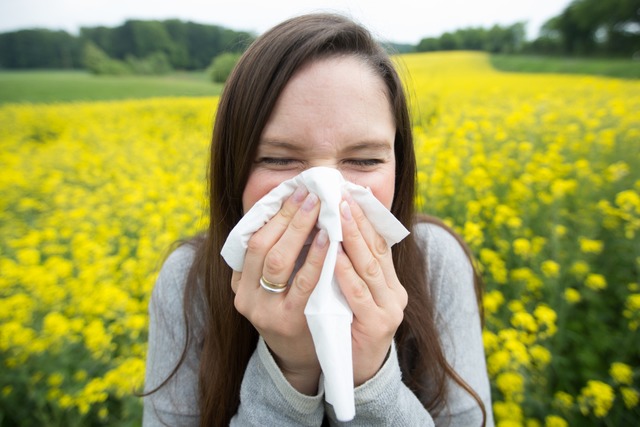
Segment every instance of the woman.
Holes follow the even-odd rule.
[[[144,425],[305,425],[338,424],[331,406],[323,401],[320,368],[302,310],[317,281],[328,243],[325,232],[312,233],[319,213],[319,198],[300,187],[283,205],[281,211],[252,236],[242,273],[231,271],[219,254],[228,234],[247,210],[278,184],[315,165],[337,168],[347,180],[368,188],[413,233],[391,250],[385,245],[359,207],[346,193],[340,206],[344,240],[335,271],[341,290],[354,314],[352,336],[356,413],[352,425],[492,425],[489,388],[483,352],[478,304],[481,297],[469,259],[462,245],[442,226],[416,219],[413,205],[416,170],[409,115],[401,83],[388,56],[363,28],[343,17],[315,13],[286,21],[263,35],[246,51],[226,84],[219,102],[212,142],[210,170],[210,227],[205,235],[171,254],[163,267],[150,302],[150,326]],[[285,292],[276,294],[265,291],[259,282],[290,283]]]

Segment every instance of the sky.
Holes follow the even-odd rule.
[[[537,37],[540,26],[548,19],[559,14],[572,0],[341,0],[180,0],[0,0],[0,32],[31,28],[62,29],[74,34],[78,33],[80,27],[103,26],[118,26],[128,19],[162,20],[174,18],[206,24],[218,25],[235,30],[260,34],[285,19],[304,13],[324,11],[341,13],[363,24],[381,40],[401,43],[416,44],[424,37],[436,37],[445,32],[474,26],[489,27],[495,24],[510,25],[519,22],[527,22],[527,35],[530,40]]]

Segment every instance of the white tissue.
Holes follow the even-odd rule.
[[[343,190],[348,191],[361,208],[376,230],[391,246],[405,238],[410,233],[368,189],[345,181],[339,171],[333,168],[315,167],[304,171],[299,175],[282,183],[257,202],[241,219],[230,233],[220,254],[234,271],[242,271],[248,242],[251,236],[274,216],[280,209],[284,201],[300,186],[306,187],[309,192],[317,195],[320,201],[320,212],[317,227],[326,231],[329,238],[329,248],[318,284],[311,295],[305,308],[305,313],[320,364],[323,371],[326,401],[333,405],[338,421],[350,421],[355,415],[351,336],[352,312],[345,299],[334,276],[338,246],[342,240],[340,205]]]

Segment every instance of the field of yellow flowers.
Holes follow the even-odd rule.
[[[497,422],[499,426],[635,425],[640,421],[640,82],[592,77],[502,74],[492,70],[483,54],[443,53],[404,56],[400,59],[412,100],[420,171],[418,202],[424,211],[443,217],[465,237],[475,254],[486,283],[484,337]],[[204,227],[206,157],[216,99],[180,99],[0,106],[0,397],[0,425],[140,425],[140,389],[144,375],[148,299],[160,264],[175,240],[195,234]]]

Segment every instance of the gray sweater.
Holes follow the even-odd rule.
[[[450,380],[447,408],[436,417],[431,415],[402,381],[396,350],[394,345],[386,362],[373,378],[355,389],[356,418],[348,423],[337,422],[332,407],[323,400],[322,380],[317,396],[309,396],[298,393],[286,380],[261,338],[247,367],[241,386],[240,407],[231,422],[231,426],[320,426],[325,414],[332,425],[375,426],[481,426],[482,415],[478,404],[454,382]],[[487,413],[487,426],[494,426],[491,406],[490,389],[486,368],[478,310],[474,290],[471,266],[462,249],[455,239],[443,229],[434,225],[422,224],[413,229],[418,241],[422,244],[428,259],[429,281],[436,303],[437,324],[442,334],[442,342],[447,359],[455,370],[483,399]],[[193,249],[184,245],[171,254],[164,264],[157,280],[149,305],[150,323],[146,375],[146,390],[150,390],[162,382],[176,365],[184,346],[185,330],[183,315],[183,294],[186,276],[193,259]],[[199,423],[197,396],[199,352],[195,344],[188,347],[186,359],[172,379],[158,391],[145,398],[143,425],[195,426]],[[197,336],[202,333],[202,325],[193,325],[193,333]]]

